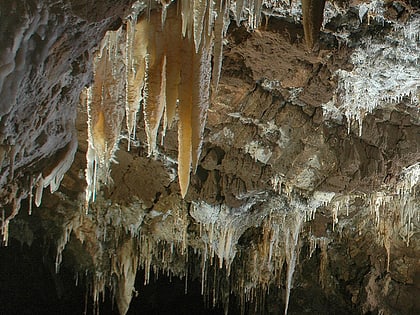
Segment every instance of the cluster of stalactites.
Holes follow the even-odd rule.
[[[148,146],[148,155],[157,154],[157,143],[158,133],[161,127],[163,137],[177,115],[178,119],[178,177],[182,198],[187,194],[191,170],[196,171],[201,151],[202,137],[212,93],[216,92],[221,70],[223,41],[229,22],[229,10],[233,8],[238,24],[247,17],[249,27],[254,30],[260,23],[263,0],[226,1],[220,0],[183,0],[175,2],[162,0],[162,11],[154,10],[139,16],[134,13],[127,18],[125,36],[121,36],[123,31],[109,32],[95,61],[94,82],[88,93],[88,115],[89,143],[88,154],[86,202],[94,199],[99,182],[106,182],[109,175],[109,165],[116,148],[122,120],[121,109],[125,107],[125,113],[129,140],[128,147],[130,151],[131,138],[135,138],[137,115],[142,103]],[[305,6],[307,13],[305,32],[309,36],[307,40],[309,47],[313,46],[322,17],[323,4],[316,11],[310,3]],[[317,31],[311,31],[314,26]]]
[[[95,58],[94,67],[94,80],[91,87],[82,93],[81,101],[87,105],[88,125],[88,140],[87,159],[86,178],[87,182],[86,193],[86,204],[91,200],[95,200],[96,191],[98,190],[100,181],[107,184],[110,179],[110,163],[113,159],[117,146],[124,114],[125,103],[124,100],[124,82],[119,78],[125,74],[123,48],[121,45],[121,30],[113,32],[108,32],[103,41],[102,46],[98,54]]]
[[[273,285],[278,287],[282,286],[282,270],[286,266],[285,289],[285,303],[284,314],[287,314],[291,288],[292,288],[293,275],[297,264],[300,250],[299,239],[302,225],[305,217],[303,212],[298,209],[293,209],[288,212],[275,209],[271,213],[265,220],[262,225],[263,231],[261,241],[248,252],[247,266],[243,269],[244,275],[239,274],[238,277],[243,277],[248,284],[244,286],[242,281],[237,281],[238,290],[242,297],[243,303],[253,301],[261,307],[263,303],[261,299],[261,292],[264,296],[268,291],[270,286]]]
[[[177,3],[163,3],[162,12],[154,11],[137,18],[130,19],[127,24],[127,44],[126,61],[127,67],[126,94],[127,126],[130,137],[134,134],[136,116],[142,101],[149,156],[157,153],[157,139],[162,120],[163,137],[167,128],[171,127],[175,117],[178,116],[178,175],[182,198],[187,194],[191,171],[196,169],[200,155],[207,110],[210,103],[210,92],[217,89],[221,66],[222,40],[225,34],[228,21],[228,6],[224,1],[181,1]],[[214,67],[212,75],[212,55]]]

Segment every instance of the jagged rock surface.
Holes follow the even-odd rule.
[[[58,270],[63,263],[90,284],[94,304],[110,288],[122,314],[129,308],[138,265],[148,283],[151,270],[202,280],[202,291],[209,303],[221,303],[228,309],[229,295],[245,313],[282,314],[288,302],[288,314],[416,314],[420,309],[417,297],[420,293],[419,182],[418,173],[404,170],[420,161],[420,122],[417,101],[407,96],[363,113],[363,120],[350,121],[344,107],[326,105],[341,96],[337,92],[340,82],[337,70],[351,72],[356,66],[350,57],[367,37],[382,43],[394,30],[388,25],[416,16],[414,7],[405,2],[392,2],[385,7],[386,22],[374,19],[378,12],[373,9],[361,17],[355,6],[342,5],[323,28],[317,51],[306,52],[302,23],[276,11],[261,28],[251,33],[243,26],[230,25],[226,39],[221,79],[208,113],[201,159],[185,199],[181,198],[176,178],[178,147],[176,125],[169,128],[154,160],[147,156],[147,138],[141,116],[137,125],[138,146],[127,152],[127,141],[122,139],[111,172],[113,184],[103,188],[86,214],[83,209],[87,144],[86,108],[77,105],[80,92],[91,78],[93,52],[108,28],[118,29],[130,1],[103,1],[95,8],[80,1],[72,1],[63,8],[61,3],[47,9],[47,4],[40,4],[23,19],[17,12],[28,10],[6,1],[4,8],[10,9],[11,17],[0,21],[0,26],[7,29],[16,18],[22,25],[44,15],[45,22],[28,29],[24,38],[32,38],[20,48],[25,61],[4,77],[10,87],[1,89],[3,157],[1,179],[3,205],[10,202],[17,189],[23,199],[41,171],[44,179],[60,151],[77,136],[79,144],[71,167],[64,177],[59,191],[53,195],[45,194],[42,206],[30,217],[20,215],[10,223],[10,237],[29,245],[44,238],[57,252],[50,253],[51,266]],[[13,46],[5,36],[0,41],[7,47]],[[363,125],[361,135],[357,121]]]

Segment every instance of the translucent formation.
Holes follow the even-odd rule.
[[[146,132],[148,140],[149,155],[156,153],[157,137],[162,118],[164,115],[163,132],[170,126],[176,115],[176,107],[178,103],[178,152],[178,175],[182,197],[186,195],[188,188],[191,169],[196,169],[201,151],[202,135],[206,119],[206,115],[210,102],[211,61],[213,45],[213,29],[209,29],[214,23],[213,5],[207,5],[207,1],[181,1],[181,15],[179,15],[175,5],[165,6],[165,19],[157,12],[151,12],[150,16],[140,18],[138,23],[147,24],[147,31],[135,33],[134,40],[138,42],[137,37],[141,35],[143,42],[142,47],[145,47],[147,64],[146,75],[146,85],[144,89],[144,115]],[[137,25],[136,29],[146,29]],[[219,31],[220,36],[224,35]],[[216,74],[220,76],[220,71]]]
[[[190,178],[190,172],[196,170],[201,153],[202,137],[212,93],[216,93],[221,70],[223,41],[229,22],[229,10],[235,5],[237,24],[246,19],[249,30],[259,27],[264,0],[231,1],[183,0],[176,4],[166,1],[162,2],[162,11],[153,10],[142,16],[137,16],[140,4],[136,4],[132,14],[127,18],[126,29],[108,33],[104,41],[95,63],[95,80],[88,98],[89,118],[89,144],[87,176],[88,187],[86,195],[87,202],[94,197],[99,182],[107,182],[109,175],[109,164],[118,141],[116,134],[111,135],[109,127],[111,119],[118,127],[111,129],[119,133],[121,98],[116,97],[118,90],[121,95],[125,93],[125,107],[128,136],[129,140],[135,138],[137,113],[143,103],[143,113],[148,144],[148,155],[157,155],[157,141],[160,128],[162,128],[162,139],[176,117],[178,117],[178,178],[182,197],[186,196]],[[316,26],[322,17],[322,7],[315,23],[309,12],[307,20]],[[108,113],[112,102],[116,104],[115,115]],[[116,79],[115,74],[124,75],[126,79],[124,83]],[[126,49],[120,49],[123,44]]]
[[[86,172],[88,186],[86,190],[86,202],[94,198],[99,182],[107,182],[109,178],[109,165],[117,145],[121,122],[121,95],[125,95],[125,112],[129,142],[128,149],[135,134],[137,113],[143,102],[143,113],[148,144],[148,155],[157,155],[157,139],[163,117],[162,139],[175,118],[178,104],[178,177],[182,198],[187,194],[190,178],[190,172],[196,170],[200,158],[203,133],[212,92],[216,92],[221,70],[223,41],[229,22],[229,10],[234,2],[221,0],[215,1],[203,0],[183,1],[177,4],[163,1],[162,12],[154,10],[138,18],[138,3],[133,9],[133,13],[127,18],[126,29],[108,33],[95,62],[95,75],[88,99],[89,132],[88,165]],[[247,18],[249,29],[256,29],[260,24],[263,1],[259,0],[236,1],[236,18],[238,23]],[[121,75],[125,76],[125,82],[118,79]],[[308,15],[310,21],[314,20],[312,15]]]
[[[145,40],[147,43],[147,59],[148,63],[147,76],[147,97],[145,98],[143,112],[144,113],[145,127],[148,143],[148,151],[149,155],[155,153],[157,137],[158,131],[165,106],[166,97],[165,93],[166,85],[166,61],[163,41],[162,40],[163,36],[161,20],[161,16],[158,14],[150,14],[150,17],[143,17],[144,23],[148,23],[148,29]]]
[[[182,23],[178,16],[178,13],[174,9],[168,11],[164,26],[164,31],[163,36],[165,37],[164,41],[166,61],[166,103],[164,119],[164,130],[171,127],[176,115],[177,104],[179,97],[179,93],[178,88],[181,83],[181,64],[179,58],[181,54],[181,48],[183,43],[182,38]]]

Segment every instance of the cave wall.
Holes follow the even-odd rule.
[[[100,308],[101,296],[116,300],[120,313],[135,312],[132,300],[140,278],[147,284],[151,274],[167,273],[177,277],[199,280],[206,304],[222,306],[232,312],[279,314],[288,306],[288,314],[302,314],[309,311],[321,314],[416,314],[420,308],[417,299],[420,289],[419,197],[420,121],[416,91],[420,79],[417,74],[418,18],[416,4],[405,2],[327,3],[319,41],[308,53],[299,3],[272,5],[268,1],[263,11],[267,18],[260,28],[253,30],[232,21],[225,38],[223,67],[217,94],[213,95],[203,135],[203,148],[197,172],[192,175],[188,193],[182,199],[177,179],[178,136],[176,124],[163,135],[159,129],[157,152],[152,159],[149,155],[143,117],[139,114],[135,139],[128,152],[127,129],[123,132],[111,171],[112,182],[99,191],[96,201],[85,208],[85,179],[88,112],[78,101],[82,89],[92,83],[94,56],[106,31],[119,29],[130,10],[130,1],[85,3],[78,1],[43,3],[6,1],[0,8],[0,22],[2,51],[0,67],[1,119],[1,200],[3,208],[2,233],[26,245],[43,243],[49,250],[46,255],[47,269],[59,278],[62,264],[87,283],[93,309]],[[41,207],[32,209],[32,204],[41,204],[42,190],[48,186],[56,193],[43,195]],[[398,86],[389,78],[399,73]],[[148,14],[161,14],[160,4],[156,8]],[[32,215],[21,214],[11,221],[19,209]]]
[[[33,196],[37,204],[41,202],[42,190],[50,185],[51,192],[56,190],[64,174],[71,165],[77,146],[77,138],[75,124],[80,91],[92,81],[92,62],[94,53],[107,30],[120,27],[122,18],[128,14],[130,2],[126,1],[83,4],[73,1],[60,2],[42,1],[3,1],[0,8],[1,20],[0,24],[1,34],[1,73],[0,82],[1,104],[1,172],[0,187],[1,203],[5,210],[5,218],[11,218],[16,215],[22,199]],[[1,231],[6,231],[9,220],[4,218]]]

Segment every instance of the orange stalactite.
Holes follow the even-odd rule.
[[[126,121],[129,138],[129,149],[132,136],[135,138],[136,124],[137,114],[140,108],[140,103],[143,97],[143,90],[145,82],[146,66],[147,44],[148,23],[146,19],[142,19],[137,24],[137,17],[136,19],[132,19],[127,22],[126,57],[127,72],[126,85]]]
[[[194,64],[190,61],[194,59],[194,42],[187,38],[184,38],[182,46],[181,73],[181,84],[179,94],[179,103],[178,112],[179,116],[178,129],[178,175],[182,198],[184,198],[187,192],[189,184],[192,158],[191,146],[192,142],[192,115],[193,101],[194,77]]]
[[[147,78],[147,97],[144,103],[144,112],[145,126],[148,143],[148,154],[150,155],[156,152],[157,137],[158,131],[165,107],[166,100],[165,91],[162,87],[166,85],[166,61],[163,40],[163,31],[161,21],[161,15],[156,13],[150,15],[148,22],[149,26],[147,41],[148,41],[147,54],[148,61]]]
[[[222,57],[223,36],[228,22],[227,16],[229,4],[222,1],[212,2],[205,0],[184,1],[176,5],[165,2],[163,11],[153,10],[141,17],[130,16],[126,22],[125,51],[119,51],[118,36],[114,35],[112,44],[109,36],[96,60],[95,69],[95,81],[92,87],[92,96],[89,108],[91,139],[91,150],[88,155],[90,160],[94,159],[95,163],[89,162],[87,174],[95,179],[88,179],[88,187],[96,186],[96,178],[99,164],[109,164],[118,137],[108,132],[111,102],[118,103],[116,90],[121,87],[118,77],[122,70],[115,64],[124,56],[125,94],[125,105],[127,129],[129,138],[135,137],[136,117],[142,101],[143,113],[148,144],[148,155],[155,154],[159,129],[163,118],[163,136],[174,120],[178,109],[178,174],[182,197],[187,194],[191,170],[195,171],[198,165],[201,152],[202,140],[207,113],[210,103],[211,85],[215,93],[219,79]],[[216,64],[212,79],[212,63],[213,49],[216,54],[214,60]],[[215,37],[217,46],[213,47]]]
[[[172,7],[167,13],[166,22],[164,26],[165,47],[166,61],[166,103],[164,125],[164,129],[170,128],[175,117],[178,98],[178,91],[181,80],[180,72],[181,70],[181,62],[180,64],[182,41],[182,25],[179,16],[175,7]]]

